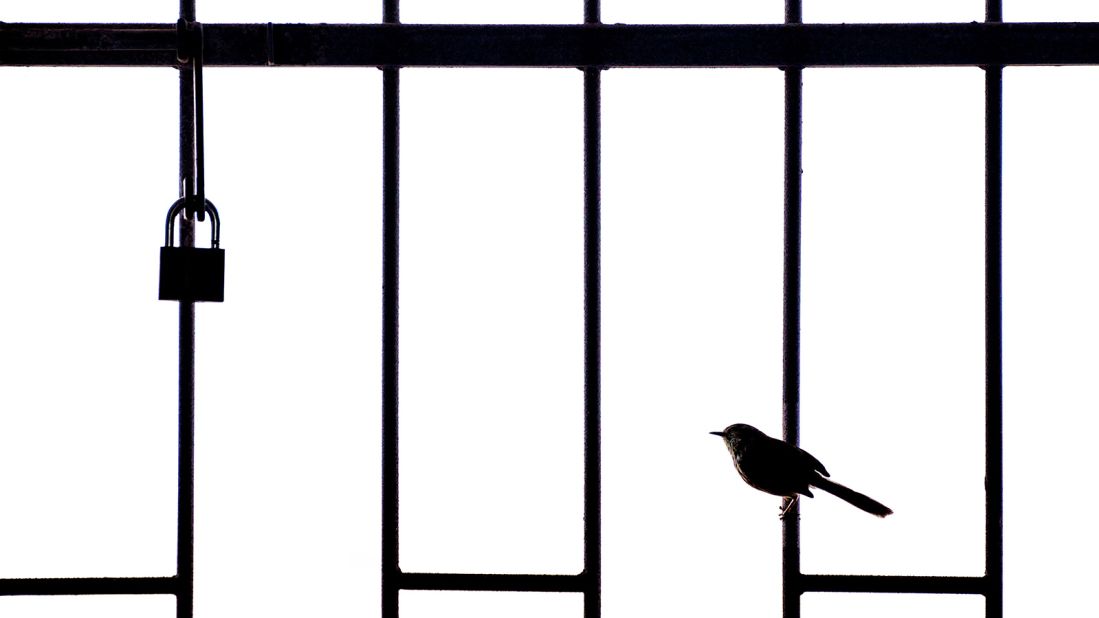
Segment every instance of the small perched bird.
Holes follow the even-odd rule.
[[[808,487],[816,487],[832,494],[862,510],[882,518],[893,513],[891,509],[865,495],[825,478],[829,475],[822,463],[810,454],[794,445],[770,437],[752,426],[744,424],[733,424],[720,431],[709,432],[722,437],[734,461],[737,471],[747,484],[759,490],[786,498],[787,502],[779,517],[783,518],[800,495],[814,497]]]

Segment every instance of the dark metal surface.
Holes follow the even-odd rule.
[[[846,575],[800,575],[800,587],[806,592],[899,593],[924,594],[984,594],[987,588],[986,580],[981,577],[900,576]],[[790,618],[787,614],[783,618]]]
[[[224,302],[224,251],[219,248],[220,220],[216,207],[207,200],[201,200],[201,191],[198,195],[179,198],[170,208],[166,217],[164,246],[160,249],[159,280],[159,300],[185,302]],[[196,248],[194,240],[195,221],[191,212],[210,215],[211,236],[210,247]],[[180,246],[174,246],[174,234],[177,217],[187,240]],[[202,187],[201,173],[197,186]],[[197,169],[202,169],[200,156]],[[182,181],[181,186],[191,184]]]
[[[584,618],[597,618],[601,611],[601,346],[601,79],[599,68],[589,68],[584,71],[584,572],[585,577]]]
[[[584,24],[593,25],[598,25],[601,21],[601,4],[600,0],[584,0]]]
[[[159,279],[159,300],[186,302],[224,302],[224,273],[225,255],[222,249],[215,248],[177,247],[167,246],[160,249]]]
[[[986,501],[985,533],[986,537],[986,617],[999,618],[1003,613],[1003,514],[1002,353],[1002,67],[986,67],[986,191],[985,272],[986,284],[985,311],[986,397],[985,409]]]
[[[45,578],[23,579],[0,579],[0,596],[92,595],[131,595],[176,594],[180,583],[176,577],[107,577],[103,578]]]
[[[590,587],[590,578],[583,575],[553,575],[458,573],[401,573],[397,578],[398,588],[408,590],[494,591],[531,592],[586,592]]]
[[[194,550],[194,440],[195,418],[194,400],[195,384],[195,303],[179,302],[179,381],[178,385],[179,409],[178,498],[177,541],[177,618],[190,618],[193,614]],[[180,223],[184,246],[193,245],[193,221],[185,219]]]
[[[802,68],[786,68],[784,75],[784,225],[782,399],[783,403],[783,436],[785,441],[795,445],[799,444],[800,408],[800,337],[801,243],[802,91]],[[782,529],[783,617],[797,618],[801,615],[800,544],[800,507],[795,501],[783,521]],[[802,17],[801,0],[786,0],[786,19],[789,24],[800,24]]]
[[[986,17],[985,21],[989,23],[999,23],[1003,21],[1002,16],[1002,0],[986,0]]]
[[[385,24],[205,24],[207,66],[433,66],[620,67],[947,66],[1099,64],[1099,23],[815,24],[732,25],[413,25]],[[0,24],[0,65],[103,65],[176,66],[175,24]]]
[[[383,0],[383,15],[382,22],[388,25],[399,24],[399,0]]]
[[[399,211],[399,95],[399,70],[393,67],[383,69],[383,101],[382,124],[383,171],[382,196],[383,203],[382,244],[383,257],[382,328],[382,513],[381,584],[382,618],[398,618],[400,588],[398,510],[399,466],[398,435],[398,375]],[[383,0],[383,22],[391,26],[399,23],[399,0]],[[268,59],[269,64],[274,64],[274,48],[272,43]],[[274,41],[274,27],[269,25],[270,38]]]
[[[1002,158],[1003,127],[1002,108],[1003,66],[986,66],[985,71],[985,166],[986,172],[985,195],[986,205],[985,228],[985,397],[986,514],[985,521],[986,549],[985,584],[986,618],[1001,618],[1003,613],[1003,453],[1002,418],[1003,414],[1002,351]],[[986,22],[1002,22],[1002,0],[986,0]]]
[[[187,217],[203,221],[205,217],[205,210],[207,203],[205,189],[204,158],[204,120],[203,71],[204,39],[203,28],[202,24],[193,24],[188,29],[188,36],[191,48],[189,61],[192,67],[192,72],[194,95],[194,109],[193,113],[195,129],[194,142],[195,182],[195,199],[187,207]],[[215,223],[214,228],[215,240],[218,236],[219,223]]]
[[[398,452],[398,361],[399,223],[399,69],[386,67],[383,71],[383,171],[382,274],[383,278],[382,307],[382,543],[381,551],[382,618],[397,618],[400,586],[398,520],[398,481],[399,477]]]
[[[177,528],[176,618],[189,618],[193,616],[194,594],[194,527],[195,369],[195,305],[189,302],[179,302],[178,394],[179,404]],[[191,65],[180,65],[179,77],[180,95],[179,189],[180,197],[185,199],[194,197],[197,177],[195,81]],[[184,216],[180,218],[181,247],[195,247],[195,221]],[[193,21],[195,17],[195,0],[180,0],[180,16],[182,20]],[[177,32],[172,55],[180,54],[182,44]]]

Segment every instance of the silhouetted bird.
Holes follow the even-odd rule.
[[[770,437],[750,425],[733,423],[722,431],[709,432],[722,437],[743,480],[752,487],[771,494],[785,497],[788,501],[779,516],[784,517],[799,495],[813,496],[808,487],[816,487],[832,494],[862,510],[880,517],[892,514],[892,510],[869,497],[826,478],[829,474],[819,460],[798,447]]]

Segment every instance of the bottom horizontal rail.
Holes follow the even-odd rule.
[[[801,592],[846,592],[944,594],[985,594],[988,586],[987,578],[983,577],[894,576],[857,575],[822,575],[802,574],[799,578]]]
[[[400,572],[397,580],[399,589],[410,590],[488,591],[551,592],[584,592],[590,588],[589,579],[585,573],[575,575],[485,574],[425,573],[412,573]]]
[[[82,595],[144,595],[177,594],[179,583],[177,577],[105,577],[103,578],[48,578],[0,579],[0,596]]]

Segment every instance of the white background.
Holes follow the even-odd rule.
[[[222,213],[227,261],[226,303],[198,307],[196,527],[196,616],[377,615],[380,529],[381,73],[374,69],[207,69],[207,191]],[[713,431],[739,421],[781,434],[782,74],[777,70],[612,70],[603,73],[603,539],[605,616],[780,614],[780,501],[745,487]],[[582,72],[557,70],[408,69],[401,72],[401,566],[410,571],[575,573],[582,567]],[[825,463],[835,478],[886,502],[897,514],[879,521],[825,494],[801,502],[803,570],[815,573],[980,575],[983,569],[983,72],[959,68],[805,70],[804,147],[802,445]],[[0,265],[0,497],[0,577],[171,575],[175,566],[176,308],[156,299],[157,249],[177,182],[177,73],[168,69],[4,68],[0,70]],[[1004,80],[1005,590],[1008,616],[1067,611],[1087,602],[1087,561],[1099,543],[1078,515],[1092,512],[1090,436],[1098,430],[1090,383],[1096,371],[1092,243],[1098,68],[1008,68]],[[406,592],[401,615],[579,616],[580,595]],[[699,2],[603,2],[604,22],[780,22],[782,4]],[[983,615],[980,598],[817,594],[803,599],[805,616]],[[578,20],[582,4],[404,1],[405,22],[569,22]],[[176,2],[76,3],[5,2],[3,21],[175,21]],[[173,616],[172,598],[8,598],[0,598],[4,617]],[[217,3],[198,7],[205,21],[373,21],[381,11],[372,3]],[[806,21],[968,21],[981,19],[983,3],[918,3],[886,13],[882,3],[805,2]],[[1008,2],[1008,20],[1097,19],[1091,2]]]

